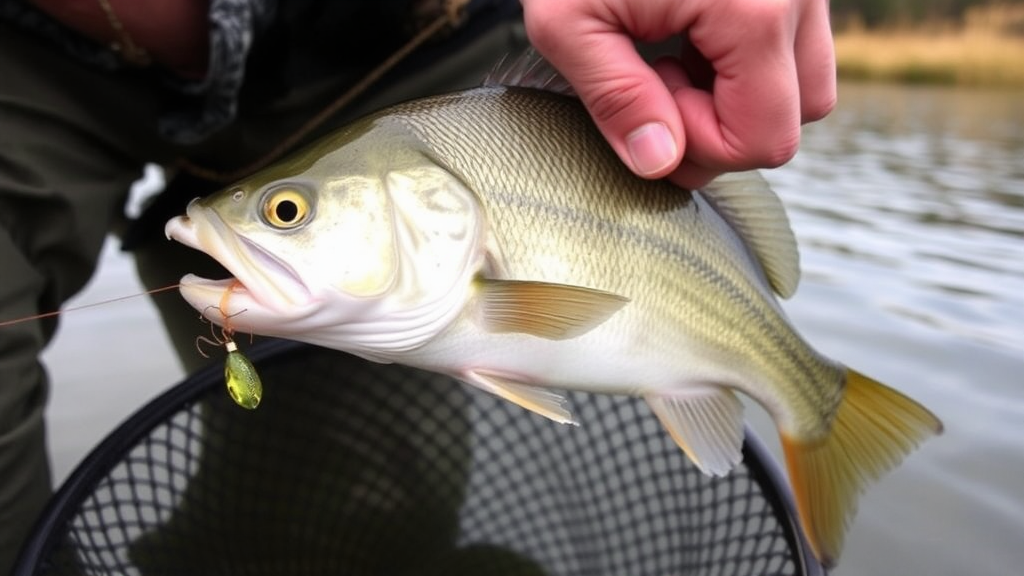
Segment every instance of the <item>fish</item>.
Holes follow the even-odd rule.
[[[580,101],[556,86],[558,76],[532,64],[512,82],[500,75],[476,88],[404,102],[357,120],[285,159],[187,207],[186,213],[167,222],[167,237],[204,252],[221,263],[234,277],[220,280],[188,275],[181,279],[180,294],[200,312],[215,310],[226,289],[231,291],[233,329],[338,349],[375,362],[399,363],[448,375],[560,423],[575,424],[565,390],[642,397],[679,447],[707,475],[725,475],[740,461],[744,434],[742,393],[764,408],[777,426],[800,522],[814,553],[825,566],[835,566],[860,493],[928,437],[941,433],[942,422],[919,402],[816,351],[793,327],[779,301],[795,294],[800,274],[798,247],[782,202],[758,172],[727,173],[699,190],[683,190],[664,180],[645,180],[630,173],[599,133]]]

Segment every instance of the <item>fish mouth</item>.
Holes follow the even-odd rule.
[[[260,246],[234,231],[214,210],[193,202],[189,204],[186,215],[175,217],[166,223],[165,232],[167,238],[207,254],[224,266],[233,277],[222,279],[209,279],[190,274],[181,279],[180,292],[185,299],[211,321],[223,325],[227,317],[232,318],[231,325],[244,330],[246,325],[281,321],[284,317],[304,316],[314,302],[312,293],[293,268]]]

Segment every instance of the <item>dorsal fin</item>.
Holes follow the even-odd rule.
[[[766,180],[756,171],[723,174],[700,190],[703,194],[738,232],[763,268],[774,291],[783,298],[788,298],[795,292],[800,278],[799,254],[796,241],[783,205]]]
[[[483,86],[501,86],[534,88],[569,96],[576,96],[574,90],[565,78],[546,60],[536,50],[531,47],[516,57],[504,56],[495,66],[483,82]]]

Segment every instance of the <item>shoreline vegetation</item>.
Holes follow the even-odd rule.
[[[868,27],[855,18],[840,23],[834,22],[834,35],[839,79],[883,81],[908,83],[1017,88],[1024,88],[1024,4],[996,4],[970,8],[958,20],[941,20]]]

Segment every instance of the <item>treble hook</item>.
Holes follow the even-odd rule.
[[[199,354],[205,358],[211,357],[202,349],[201,344],[205,344],[215,347],[227,347],[229,343],[233,343],[233,339],[234,329],[230,328],[228,320],[247,311],[244,309],[230,315],[223,316],[224,323],[220,330],[220,335],[217,334],[217,326],[210,322],[210,337],[200,335],[196,337],[195,345]],[[220,310],[218,306],[208,305],[200,317],[201,321],[207,322],[206,314],[212,308]]]
[[[235,403],[244,408],[252,410],[258,406],[262,397],[262,382],[252,362],[240,352],[232,337],[234,331],[230,326],[230,319],[246,311],[244,309],[233,314],[226,314],[226,306],[228,298],[235,287],[242,284],[236,280],[233,284],[229,285],[217,308],[223,317],[223,321],[219,337],[216,332],[216,328],[211,322],[211,338],[199,335],[196,339],[196,348],[203,357],[209,357],[202,349],[200,344],[204,343],[214,346],[224,346],[227,353],[225,364],[225,380],[228,393]],[[204,318],[207,311],[215,306],[210,306],[202,313]]]

